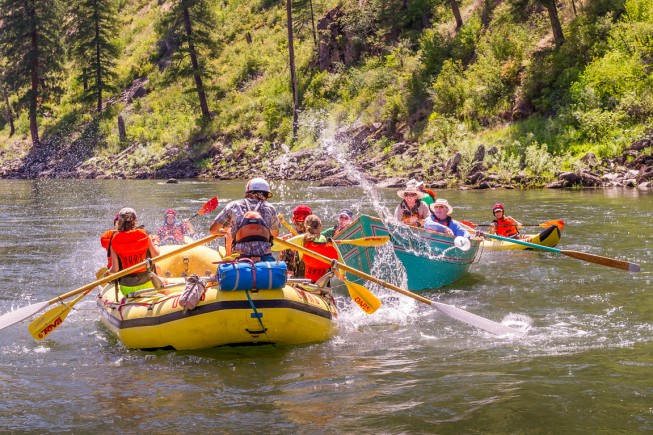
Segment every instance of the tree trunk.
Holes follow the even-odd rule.
[[[572,9],[573,9],[574,16],[577,16],[577,12],[575,2],[575,0],[571,0]]]
[[[6,106],[6,119],[10,126],[10,130],[9,137],[13,136],[15,132],[14,120],[13,119],[13,114],[9,100],[9,97],[6,89],[3,85],[2,91],[3,89],[4,98]]]
[[[29,112],[30,130],[32,141],[32,145],[36,147],[40,146],[39,134],[38,130],[37,111],[39,88],[39,52],[37,26],[35,25],[32,29],[30,34],[31,44],[31,50],[33,54],[30,67],[31,71],[31,88],[29,92]],[[35,2],[32,0],[31,3],[30,11],[32,18],[36,17]]]
[[[563,44],[565,40],[560,21],[559,20],[556,3],[555,4],[555,0],[545,0],[544,4],[548,12],[551,23],[554,39],[556,46],[559,47]]]
[[[294,54],[294,43],[292,25],[292,15],[291,0],[286,0],[287,19],[288,35],[289,62],[291,77],[291,83],[293,98],[293,138],[295,138],[297,134],[298,124],[298,107],[299,105],[297,91],[297,85],[295,69]]]
[[[96,57],[95,61],[96,73],[97,101],[97,112],[100,113],[102,112],[102,92],[103,86],[101,70],[100,43],[99,19],[98,14],[98,9],[97,0],[94,0],[94,11],[95,33],[95,39]]]
[[[456,0],[450,0],[451,8],[456,21],[456,29],[458,29],[462,27],[463,26],[463,22],[459,8],[457,4]]]
[[[119,138],[120,142],[122,142],[126,141],[126,129],[124,120],[122,116],[123,115],[118,115],[117,120],[118,126]]]
[[[315,24],[314,15],[313,4],[313,0],[309,0],[310,4],[310,12],[311,16],[312,28],[314,40],[314,42],[316,49],[319,49],[319,45],[318,45],[316,29]]]
[[[199,69],[199,64],[197,58],[197,54],[192,39],[192,27],[188,8],[184,6],[183,9],[183,16],[185,29],[188,39],[189,49],[189,53],[193,70],[194,81],[196,86],[201,110],[203,117],[210,118],[210,113],[207,102],[206,94],[203,86],[202,79]]]

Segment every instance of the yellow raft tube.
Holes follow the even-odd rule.
[[[185,281],[181,274],[205,276],[205,271],[214,271],[218,267],[212,262],[221,260],[218,252],[205,246],[199,246],[160,263],[162,272],[170,272],[169,285],[160,293],[155,290],[141,290],[135,297],[125,298],[111,283],[101,290],[97,302],[102,314],[102,321],[127,347],[141,349],[166,349],[187,350],[204,349],[227,345],[260,344],[292,345],[326,341],[337,333],[337,309],[330,293],[317,289],[295,287],[287,285],[283,289],[222,291],[217,285],[208,288],[196,307],[191,310],[184,310],[178,303],[185,286]]]

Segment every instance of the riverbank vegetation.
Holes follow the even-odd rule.
[[[645,0],[361,0],[337,3],[325,0],[209,2],[205,0],[75,0],[67,3],[59,0],[0,0],[0,73],[1,83],[0,158],[15,170],[37,154],[47,154],[67,172],[102,168],[103,175],[117,171],[146,177],[183,161],[192,176],[229,176],[232,165],[265,171],[258,162],[284,153],[318,147],[326,131],[366,131],[366,137],[350,138],[359,163],[383,156],[371,173],[375,179],[406,175],[437,176],[456,155],[456,178],[467,181],[477,168],[479,147],[483,144],[482,169],[507,182],[517,176],[534,186],[554,180],[560,172],[577,170],[589,152],[605,165],[646,134],[653,120],[653,2]],[[407,148],[410,158],[395,151]]]

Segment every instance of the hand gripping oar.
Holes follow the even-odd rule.
[[[431,306],[445,314],[455,319],[496,335],[504,335],[508,334],[519,335],[525,334],[525,331],[520,331],[469,312],[451,305],[446,304],[433,301],[398,287],[339,262],[335,262],[338,268],[351,273],[369,281],[374,282],[396,292],[400,293]],[[289,249],[293,249],[304,254],[321,260],[325,262],[329,263],[333,260],[327,257],[309,250],[303,247],[275,237],[275,242]]]
[[[587,253],[569,250],[561,250],[556,248],[548,247],[523,241],[518,239],[514,239],[486,233],[482,233],[485,237],[504,241],[554,253],[559,253],[576,259],[624,270],[631,272],[640,272],[640,265],[638,264]]]
[[[0,330],[26,319],[51,305],[82,293],[126,275],[135,272],[147,265],[148,261],[157,262],[171,257],[177,254],[191,249],[209,242],[221,236],[219,235],[210,235],[187,245],[183,245],[176,249],[151,259],[142,262],[108,276],[100,279],[84,286],[61,295],[47,301],[41,302],[24,307],[18,309],[0,316]]]
[[[209,213],[217,208],[219,202],[217,197],[213,197],[202,206],[194,215],[189,218],[189,220],[193,219],[199,215],[203,215]]]

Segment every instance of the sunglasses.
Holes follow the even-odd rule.
[[[407,197],[415,197],[418,195],[415,193],[405,193],[404,196]]]

